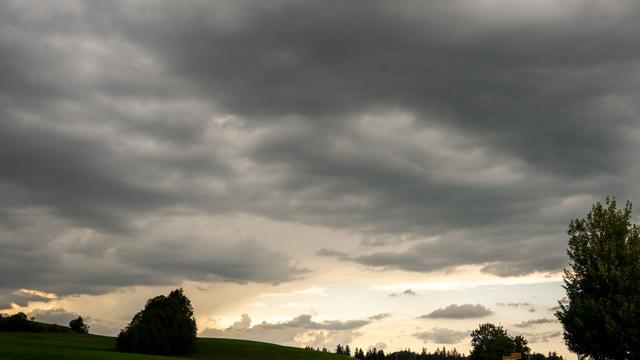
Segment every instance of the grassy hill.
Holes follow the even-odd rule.
[[[120,353],[115,351],[115,338],[95,335],[83,335],[72,333],[32,333],[0,332],[0,359],[5,360],[122,360],[180,359],[255,360],[268,360],[272,359],[285,360],[303,359],[316,360],[345,360],[344,356],[253,341],[201,338],[197,339],[197,351],[189,357],[170,357]]]

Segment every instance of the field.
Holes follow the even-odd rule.
[[[187,359],[201,359],[234,360],[248,359],[265,360],[273,359],[286,360],[302,359],[317,360],[335,360],[346,359],[343,356],[259,342],[239,340],[198,338],[197,343],[197,351],[189,357],[170,357],[120,353],[115,351],[115,338],[95,335],[83,335],[71,333],[22,333],[0,332],[0,360],[103,360],[112,359],[116,360]]]

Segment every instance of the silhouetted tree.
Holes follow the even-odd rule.
[[[18,331],[16,332],[30,331],[30,323],[28,319],[26,313],[20,312],[6,317],[0,317],[0,331]]]
[[[367,349],[366,355],[365,353],[364,355],[366,360],[385,360],[386,358],[384,351],[380,348],[379,350],[374,347]]]
[[[500,359],[504,356],[516,351],[525,353],[529,351],[526,340],[520,336],[513,338],[501,327],[488,323],[481,325],[471,333],[473,349],[470,354],[470,358],[474,360],[491,360]]]
[[[565,269],[564,281],[569,305],[560,304],[560,310],[555,314],[564,327],[564,338],[569,349],[583,357],[589,356],[594,359],[640,359],[640,289],[640,226],[631,223],[632,205],[628,201],[623,209],[618,209],[614,198],[607,198],[604,206],[598,201],[584,219],[574,219],[569,224],[568,232],[569,238],[567,254],[570,260],[569,269]]]
[[[79,315],[78,318],[74,319],[69,322],[69,327],[75,332],[83,334],[87,334],[89,330],[89,325],[85,324],[83,318]]]
[[[530,348],[527,346],[528,342],[523,336],[518,335],[513,338],[514,344],[514,350],[512,351],[517,352],[523,354],[527,354],[530,352]]]
[[[182,289],[176,289],[166,297],[162,295],[148,300],[144,309],[135,315],[127,327],[120,332],[117,341],[118,351],[166,355],[188,354],[194,351],[196,336],[196,324],[190,300],[185,296]]]
[[[349,345],[345,345],[347,346],[344,349],[343,354],[347,356],[351,356],[351,351]]]

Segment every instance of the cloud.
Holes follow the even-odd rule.
[[[437,309],[430,313],[421,316],[420,318],[429,319],[468,319],[485,317],[493,313],[491,310],[479,304],[474,305],[472,304],[467,304],[459,305],[453,304],[443,308]]]
[[[37,308],[26,314],[29,318],[34,317],[36,321],[53,324],[68,326],[69,322],[81,315],[75,312],[71,312],[63,308],[42,309]],[[84,321],[90,328],[91,334],[110,336],[118,333],[124,326],[124,324],[116,321],[101,319],[90,316],[82,315]]]
[[[395,297],[403,295],[413,296],[417,296],[417,293],[411,289],[407,289],[400,293],[393,293],[389,294],[389,297]]]
[[[340,341],[333,343],[336,339],[342,339],[343,344],[350,343],[352,338],[360,335],[356,330],[371,323],[371,320],[352,320],[342,321],[336,320],[314,321],[311,315],[299,315],[288,321],[273,323],[264,322],[251,326],[251,319],[247,314],[243,314],[240,320],[223,330],[212,328],[206,329],[199,335],[205,337],[217,337],[246,339],[266,341],[289,345],[306,345],[313,346],[334,345]]]
[[[316,255],[324,257],[333,257],[342,260],[349,260],[350,258],[347,254],[334,250],[326,248],[321,248],[316,254]]]
[[[548,342],[555,338],[561,337],[562,333],[561,331],[546,331],[548,332],[530,333],[519,333],[516,335],[521,335],[525,337],[530,343],[539,343]]]
[[[241,319],[233,323],[232,325],[225,329],[225,331],[244,331],[250,328],[251,326],[251,319],[248,314],[242,314]]]
[[[531,304],[527,302],[518,302],[514,303],[496,303],[496,305],[501,306],[505,306],[517,308],[523,306],[530,306]]]
[[[455,344],[466,338],[470,335],[470,331],[460,331],[444,328],[434,328],[430,331],[418,332],[412,335],[425,342],[430,342],[438,344]]]
[[[12,305],[25,306],[32,302],[49,302],[56,299],[54,294],[39,291],[30,289],[20,289],[14,291],[0,292],[0,309],[8,309],[12,308]]]
[[[35,309],[26,315],[30,318],[34,316],[36,321],[47,323],[57,324],[67,326],[69,322],[79,316],[77,313],[69,312],[62,308],[55,308],[51,309]],[[83,320],[89,321],[90,317]]]
[[[533,238],[521,243],[515,242],[510,242],[506,239],[490,243],[484,243],[482,248],[475,245],[476,239],[472,239],[472,234],[463,233],[449,235],[449,241],[434,241],[416,242],[407,249],[399,251],[394,250],[378,251],[357,256],[353,256],[325,251],[321,255],[334,257],[344,261],[350,261],[376,269],[397,269],[415,272],[429,272],[450,269],[463,265],[483,265],[482,271],[500,276],[519,276],[538,271],[543,272],[553,271],[566,261],[559,247],[560,243],[552,238]],[[526,260],[514,260],[514,252],[531,254]],[[492,234],[496,238],[504,237],[505,233],[497,233],[491,229],[486,235]],[[558,248],[556,253],[546,253],[544,248],[550,246]],[[456,243],[457,247],[451,247],[450,243]],[[486,234],[481,233],[477,235],[481,237]]]
[[[370,320],[379,321],[389,317],[392,315],[389,313],[380,313],[369,317],[367,318]]]
[[[83,228],[67,228],[65,222],[55,221],[34,222],[30,227],[19,227],[12,231],[0,233],[0,240],[4,250],[0,256],[0,285],[8,289],[22,287],[26,284],[36,289],[45,290],[61,296],[79,293],[104,293],[118,287],[136,285],[157,285],[178,283],[186,279],[201,281],[245,283],[249,282],[276,283],[293,280],[306,274],[308,270],[297,266],[288,254],[270,249],[265,243],[250,238],[238,239],[219,230],[214,231],[215,225],[191,219],[187,216],[164,216],[158,219],[149,219],[140,231],[136,233],[136,241],[130,241],[128,236],[110,235]],[[41,213],[23,212],[23,220],[28,222],[39,217]],[[23,264],[31,264],[28,268]]]
[[[537,325],[555,323],[558,321],[556,319],[546,318],[540,318],[538,319],[533,319],[521,322],[521,323],[514,325],[515,326],[519,328],[525,328],[532,327]]]

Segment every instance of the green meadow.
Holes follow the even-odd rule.
[[[246,359],[267,360],[271,359],[288,360],[300,359],[319,360],[334,360],[345,359],[344,356],[260,342],[240,340],[201,338],[197,339],[196,352],[188,357],[180,357],[158,356],[124,353],[117,352],[114,337],[68,333],[50,333],[0,332],[0,360],[109,360],[194,359],[236,360]]]

